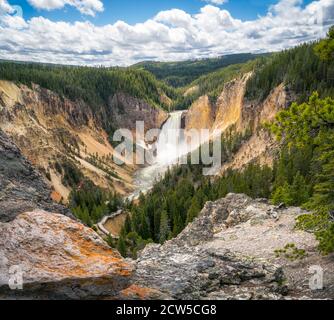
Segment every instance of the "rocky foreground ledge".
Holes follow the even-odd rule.
[[[15,220],[9,223],[0,223],[0,298],[59,299],[89,299],[115,296],[122,290],[129,286],[133,268],[131,264],[126,262],[117,251],[111,249],[94,231],[63,215],[48,213],[44,211],[34,211],[19,215]],[[21,273],[22,271],[23,281],[23,290],[10,290],[8,283]],[[18,279],[13,284],[18,284]]]
[[[313,235],[295,229],[295,218],[304,213],[300,208],[280,208],[272,206],[265,200],[254,200],[244,195],[230,194],[224,199],[207,203],[198,218],[191,224],[176,238],[162,245],[150,245],[145,248],[136,263],[135,281],[140,285],[159,290],[163,294],[160,296],[176,299],[310,299],[334,299],[334,256],[322,257],[316,249],[317,243]],[[315,291],[310,290],[309,283],[311,276],[308,269],[312,266],[320,266],[323,270],[323,276],[324,286],[323,290]],[[284,254],[279,256],[274,252],[278,249],[282,249],[288,244],[293,244],[295,249],[304,254],[295,259],[287,259]]]
[[[309,299],[334,299],[334,256],[322,257],[317,251],[314,236],[306,232],[295,230],[295,218],[304,212],[298,208],[276,208],[270,205],[264,200],[253,200],[244,195],[229,194],[225,199],[207,203],[199,217],[184,230],[178,237],[162,245],[150,245],[145,248],[136,261],[125,260],[116,252],[108,247],[105,243],[94,231],[63,215],[50,213],[39,210],[18,215],[12,222],[0,223],[0,298],[77,299]],[[324,289],[316,292],[309,289],[309,268],[314,265],[322,266],[324,274]],[[10,266],[19,265],[23,271],[23,290],[12,291],[8,287],[8,281],[11,277]],[[294,244],[298,250],[303,250],[303,256],[293,260],[275,254],[275,250],[284,248],[288,244]]]

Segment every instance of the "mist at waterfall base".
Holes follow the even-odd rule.
[[[184,111],[172,112],[169,118],[162,128],[161,132],[156,143],[150,146],[149,148],[152,152],[153,164],[137,171],[135,175],[135,180],[136,190],[131,197],[135,198],[142,192],[147,192],[153,186],[154,182],[162,178],[168,169],[170,167],[178,163],[178,160],[183,156],[187,155],[191,151],[185,140],[183,130],[181,130],[182,115]]]

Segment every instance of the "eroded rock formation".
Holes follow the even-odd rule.
[[[185,119],[185,129],[188,131],[192,129],[200,130],[203,129],[211,129],[213,125],[215,118],[215,109],[211,104],[208,96],[203,96],[196,100],[193,104],[190,109],[186,112],[184,117]]]
[[[132,272],[132,265],[124,260],[117,251],[111,249],[92,229],[85,227],[80,223],[62,215],[37,210],[21,214],[9,223],[0,223],[0,280],[0,296],[7,297],[20,297],[50,299],[85,299],[111,297],[115,296],[122,290],[128,287]],[[23,290],[10,290],[8,286],[9,280],[16,275],[10,272],[14,265],[22,271],[23,281]]]
[[[0,222],[7,222],[13,220],[17,215],[26,211],[33,210],[39,208],[63,213],[71,216],[70,212],[64,207],[53,203],[50,196],[51,192],[47,184],[43,178],[21,154],[21,153],[14,143],[0,130]]]
[[[289,106],[296,97],[287,87],[282,84],[276,87],[263,102],[257,101],[248,101],[245,96],[247,82],[253,73],[247,73],[225,84],[223,89],[215,104],[211,104],[207,96],[203,96],[196,100],[185,114],[185,127],[186,131],[193,129],[211,129],[212,135],[214,137],[231,129],[235,133],[253,132],[249,138],[236,153],[231,160],[224,164],[222,174],[228,169],[240,169],[251,162],[255,161],[261,164],[272,165],[278,150],[278,145],[267,129],[263,129],[263,124],[272,122],[279,111]]]
[[[145,248],[136,263],[135,282],[139,285],[152,288],[161,292],[163,297],[178,299],[283,299],[334,298],[334,264],[333,257],[322,257],[316,250],[317,243],[313,235],[302,231],[295,230],[295,218],[304,213],[300,208],[278,208],[268,204],[266,200],[254,200],[244,195],[229,194],[225,199],[207,203],[198,218],[192,223],[176,238],[162,245],[150,245]],[[324,271],[324,290],[312,291],[309,286],[309,267],[316,264],[321,266]],[[292,260],[276,256],[275,250],[282,248],[288,244],[294,244],[296,248],[305,250],[305,256],[301,259]]]
[[[144,101],[130,96],[122,93],[119,93],[110,98],[109,106],[111,111],[113,122],[116,128],[128,129],[135,133],[136,129],[136,121],[140,121],[144,122],[145,126],[145,131],[152,129],[159,129],[168,118],[168,113],[157,107],[151,106]],[[142,139],[145,137],[137,137],[137,139]]]

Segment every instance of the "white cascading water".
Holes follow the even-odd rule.
[[[171,113],[169,118],[163,126],[157,141],[151,148],[151,150],[156,150],[154,156],[154,163],[150,166],[138,171],[135,176],[135,183],[137,187],[137,191],[129,198],[134,198],[138,196],[140,192],[146,192],[153,186],[154,182],[164,175],[169,166],[176,164],[178,159],[187,153],[187,146],[183,135],[181,131],[181,124],[183,111],[180,111]]]
[[[184,142],[184,137],[181,131],[182,111],[178,112],[171,113],[169,118],[163,127],[157,142],[156,147],[157,154],[155,159],[156,163],[162,165],[166,165],[175,164],[175,160],[187,153],[186,146]]]

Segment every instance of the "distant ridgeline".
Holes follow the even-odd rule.
[[[132,66],[135,68],[144,69],[154,74],[159,80],[163,80],[169,85],[175,87],[183,87],[188,85],[198,78],[202,76],[234,64],[240,64],[257,58],[262,55],[246,53],[244,54],[235,54],[209,59],[202,59],[185,61],[175,62],[142,62]]]
[[[140,70],[124,68],[105,68],[81,67],[49,65],[33,63],[0,62],[0,79],[12,81],[28,85],[29,87],[33,83],[37,84],[44,88],[51,90],[73,101],[80,100],[84,101],[93,108],[99,108],[108,103],[108,99],[114,94],[118,92],[126,93],[134,97],[142,99],[153,105],[165,107],[161,99],[162,92],[174,99],[175,91],[163,83],[156,80],[155,76],[144,70]]]
[[[315,44],[311,43],[278,53],[261,55],[245,54],[228,55],[220,58],[168,63],[152,62],[143,62],[128,68],[102,68],[65,66],[31,63],[20,63],[0,61],[0,79],[22,83],[30,86],[35,83],[71,100],[83,100],[93,108],[98,108],[107,104],[109,97],[118,92],[124,92],[134,97],[142,99],[152,105],[168,108],[160,95],[165,94],[173,100],[175,109],[187,109],[200,95],[208,94],[214,103],[226,83],[241,74],[254,70],[254,76],[248,81],[246,96],[249,100],[264,100],[273,88],[282,83],[286,84],[300,97],[300,101],[306,101],[309,95],[314,91],[318,91],[321,96],[333,96],[334,90],[334,60],[322,60],[315,54],[314,49]],[[177,78],[181,77],[179,89],[174,89],[168,79]],[[190,88],[197,88],[192,93],[183,95]]]

